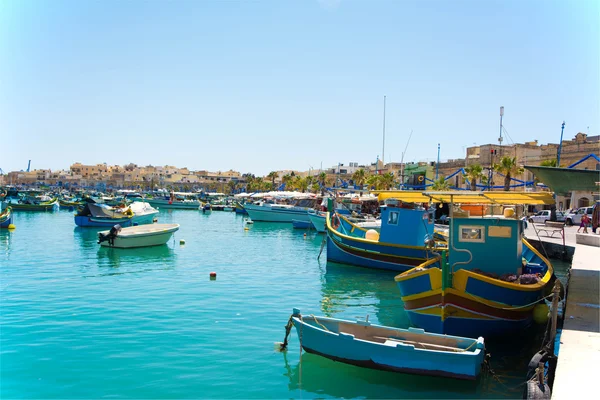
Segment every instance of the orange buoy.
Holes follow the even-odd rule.
[[[212,280],[216,279],[217,275],[216,272],[210,272],[210,279]]]

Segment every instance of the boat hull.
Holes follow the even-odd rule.
[[[150,204],[153,207],[158,207],[162,209],[183,209],[198,210],[202,205],[202,203],[198,201],[172,201],[164,199],[141,199],[138,201],[143,201]]]
[[[158,212],[154,212],[139,216],[135,215],[127,218],[102,218],[90,216],[75,216],[75,224],[80,227],[112,227],[117,224],[121,225],[123,227],[127,227],[146,224],[152,224]]]
[[[150,232],[141,234],[131,235],[120,234],[114,238],[112,243],[108,241],[101,242],[100,245],[104,247],[121,248],[134,248],[158,246],[166,244],[175,232],[179,229],[179,225],[175,224],[170,224],[177,226],[172,228],[162,230],[155,232]],[[103,232],[99,232],[99,236],[108,234],[108,230]],[[129,230],[133,228],[125,228]]]
[[[11,207],[13,211],[54,211],[59,209],[59,205],[58,201],[54,201],[49,203],[39,204],[30,204],[8,203],[4,203],[2,208],[9,206]]]
[[[292,223],[292,220],[296,220],[310,222],[308,215],[308,209],[304,208],[273,208],[268,206],[264,206],[251,204],[246,204],[244,207],[253,221],[276,222],[281,222]]]
[[[325,233],[326,231],[326,219],[325,215],[321,215],[317,213],[313,213],[309,212],[309,218],[317,232],[321,233]]]
[[[551,284],[552,269],[548,268],[540,282],[530,285],[511,283],[462,269],[452,273],[452,284],[442,292],[442,272],[440,268],[424,266],[422,268],[396,276],[395,280],[400,291],[405,310],[412,324],[431,332],[471,337],[483,336],[488,337],[504,336],[509,333],[518,332],[526,328],[532,323],[534,305],[545,296]],[[524,253],[524,259],[545,262],[542,256],[530,249]],[[539,264],[535,263],[537,269]]]
[[[11,225],[13,220],[11,208],[7,208],[0,212],[0,228],[8,228],[10,224]]]
[[[379,245],[376,243],[366,244],[332,235],[328,233],[327,242],[327,260],[347,264],[355,265],[368,268],[382,269],[403,272],[408,270],[417,266],[426,260],[426,253],[424,249],[397,248]]]
[[[292,220],[292,222],[293,228],[298,229],[315,229],[310,221],[306,221]]]
[[[374,325],[367,323],[354,323],[345,320],[345,327],[340,326],[339,331],[335,331],[331,322],[336,320],[331,318],[318,317],[319,327],[306,323],[313,316],[301,318],[294,316],[292,320],[304,350],[333,360],[362,367],[388,371],[422,375],[448,377],[460,379],[475,380],[480,372],[484,357],[483,338],[478,340],[426,333],[422,330],[411,328],[403,330]],[[472,351],[455,352],[451,351],[441,351],[419,348],[419,344],[428,344],[431,339],[444,343],[461,343],[461,348],[473,347]],[[405,331],[413,340],[411,344],[394,338],[402,335]]]

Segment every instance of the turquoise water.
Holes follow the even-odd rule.
[[[243,218],[232,213],[214,212],[210,215],[188,210],[160,211],[159,223],[180,222],[181,228],[167,246],[133,250],[98,248],[95,229],[75,228],[71,212],[39,213],[15,213],[16,231],[0,230],[0,398],[153,398],[318,398],[520,397],[527,361],[539,346],[534,331],[503,343],[487,343],[499,381],[488,376],[475,383],[374,371],[338,363],[310,354],[300,354],[296,332],[292,333],[288,353],[274,352],[274,342],[283,341],[284,327],[294,306],[304,312],[346,318],[366,318],[386,325],[409,326],[391,273],[325,263],[325,253],[317,260],[323,236],[292,229],[288,224],[256,223],[245,231]],[[208,280],[210,271],[218,272],[217,280]]]

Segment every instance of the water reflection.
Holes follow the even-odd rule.
[[[380,324],[404,328],[410,325],[403,307],[399,292],[394,281],[395,272],[391,272],[358,267],[342,264],[327,262],[322,284],[322,292],[321,311],[327,316],[335,316],[345,318],[364,318],[368,313],[372,321],[374,316]]]
[[[10,252],[10,246],[12,238],[13,232],[7,229],[0,229],[0,253],[5,254],[7,259]]]
[[[290,365],[287,355],[284,351],[283,355],[285,370],[284,374],[288,379],[288,387],[290,391],[303,391],[312,393],[322,396],[330,396],[338,398],[356,398],[358,393],[363,398],[452,398],[480,397],[485,396],[480,389],[484,386],[481,381],[465,381],[381,371],[358,367],[330,360],[323,357],[307,353],[302,354],[299,362]]]
[[[157,246],[141,248],[124,249],[105,247],[100,247],[97,252],[98,268],[116,268],[126,267],[130,270],[139,271],[144,271],[158,269],[170,269],[174,267],[175,263],[175,252],[167,245]],[[120,271],[121,273],[126,271]]]

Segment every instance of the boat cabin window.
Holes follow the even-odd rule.
[[[485,237],[484,233],[485,227],[483,226],[460,226],[460,233],[459,242],[476,242],[485,243]]]
[[[389,214],[388,224],[393,225],[397,225],[398,221],[398,212],[392,211]]]

